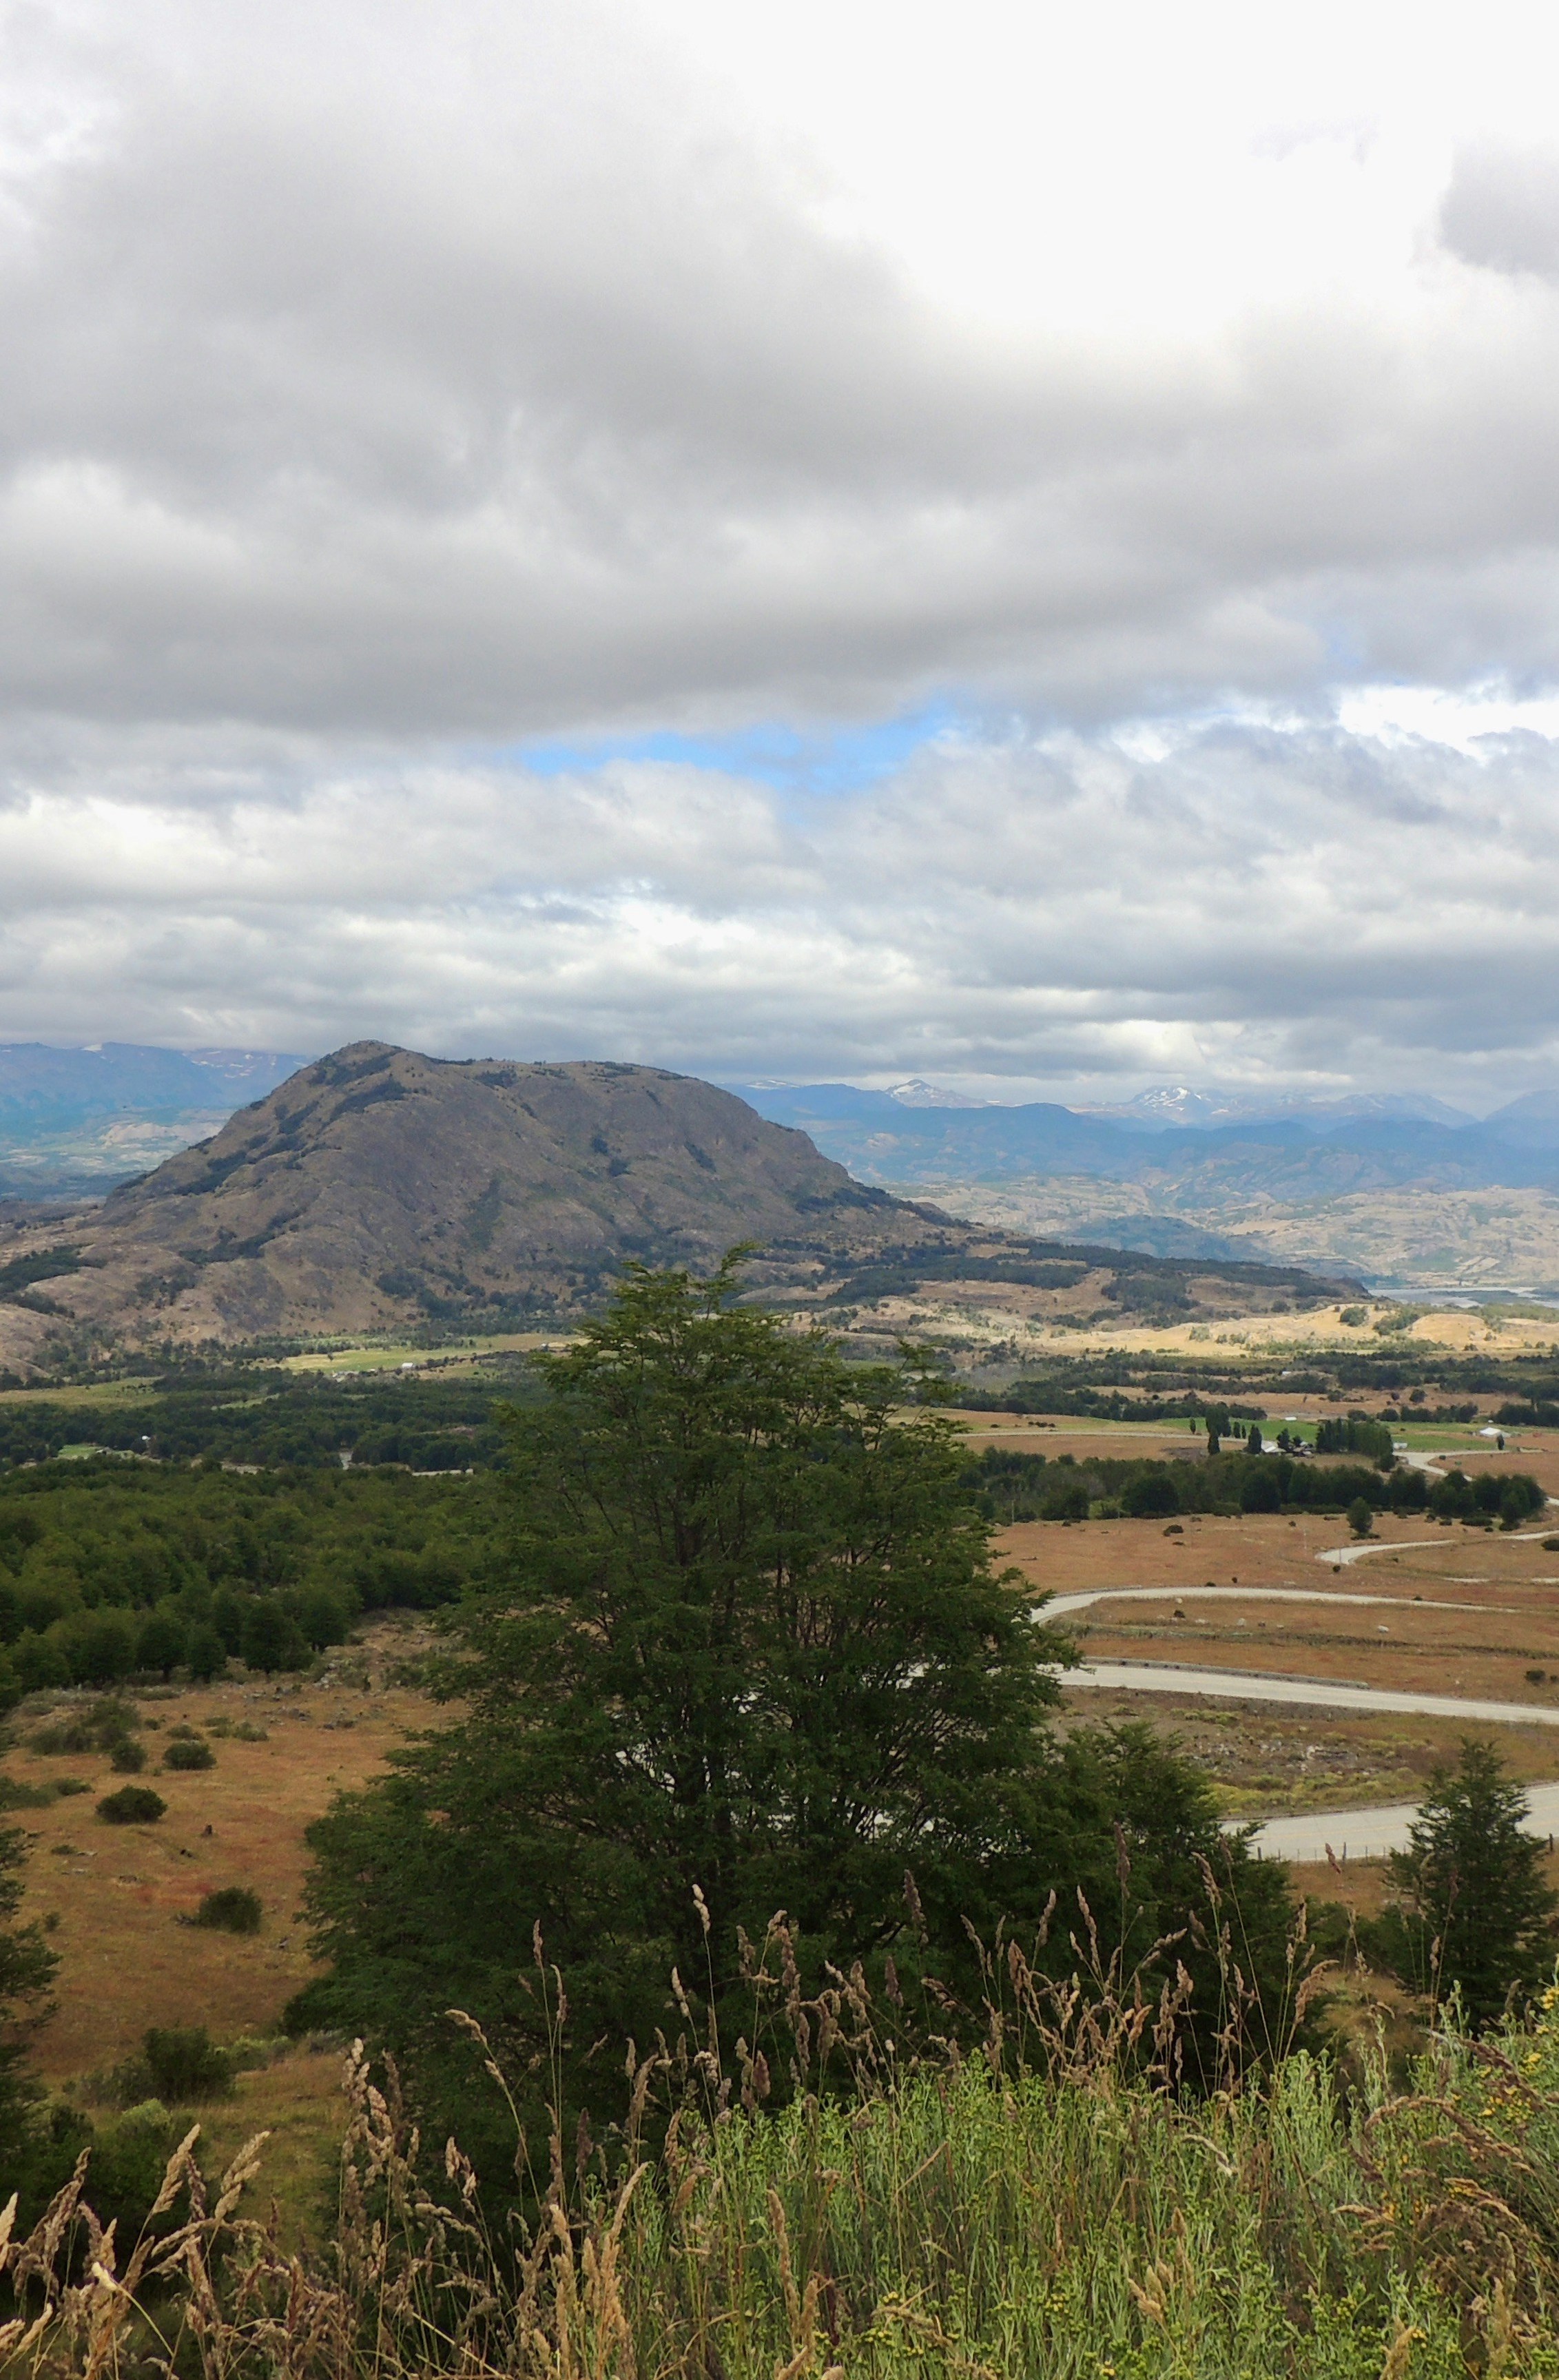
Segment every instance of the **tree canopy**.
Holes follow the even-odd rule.
[[[459,1714],[399,1756],[389,1778],[341,1802],[311,1830],[314,1940],[335,1971],[295,2003],[295,2022],[345,2021],[409,2052],[426,2079],[446,2067],[445,2011],[457,2004],[526,2056],[556,2046],[521,1977],[536,1929],[566,1984],[575,2045],[652,2039],[690,1992],[740,2030],[744,1935],[758,1941],[784,1911],[813,1975],[858,1958],[927,1963],[978,1999],[968,1926],[990,1939],[1001,1920],[1033,1936],[1054,1891],[1074,1911],[1078,1887],[1149,1945],[1163,1928],[1160,1892],[1202,1892],[1195,1856],[1220,1844],[1212,1805],[1176,1803],[1130,1733],[1060,1754],[1046,1730],[1066,1648],[1035,1623],[1028,1581],[997,1571],[956,1427],[925,1405],[907,1412],[907,1369],[846,1366],[828,1340],[740,1304],[730,1263],[711,1281],[638,1270],[569,1349],[539,1359],[546,1398],[509,1417],[515,1529],[504,1561],[454,1612],[437,1688]],[[1127,1911],[1115,1822],[1133,1790],[1143,1852]],[[1273,1869],[1253,1894],[1282,1911],[1281,1872]]]
[[[1553,1969],[1558,1897],[1544,1881],[1544,1845],[1524,1829],[1527,1794],[1506,1773],[1490,1743],[1467,1739],[1455,1770],[1435,1769],[1406,1851],[1391,1855],[1390,1875],[1401,1900],[1397,1922],[1405,1937],[1404,1969],[1421,1988],[1442,1998],[1459,1988],[1466,2019],[1474,2027],[1487,2026],[1502,2015],[1510,1993],[1532,1986]]]

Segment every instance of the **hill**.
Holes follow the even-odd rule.
[[[1066,1248],[951,1218],[857,1182],[799,1131],[768,1122],[728,1091],[652,1068],[593,1062],[551,1064],[443,1061],[362,1042],[305,1067],[217,1133],[82,1214],[29,1220],[0,1240],[0,1362],[22,1370],[45,1360],[49,1342],[152,1344],[456,1326],[508,1330],[591,1309],[626,1259],[707,1266],[738,1240],[760,1245],[755,1283],[805,1300],[883,1294],[917,1281],[998,1281],[1075,1300],[1079,1283],[1132,1309],[1236,1312],[1336,1289],[1292,1269],[1180,1264]]]

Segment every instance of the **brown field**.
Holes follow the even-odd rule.
[[[67,1774],[86,1779],[91,1791],[15,1816],[30,1840],[24,1917],[57,1918],[49,1937],[61,1958],[55,2013],[35,2040],[45,2078],[56,2082],[112,2064],[135,2050],[147,2026],[206,2022],[219,2038],[274,2033],[285,2003],[313,1971],[296,1913],[307,1858],[303,1831],[339,1789],[355,1787],[379,1769],[396,1742],[430,1717],[432,1706],[412,1691],[384,1681],[384,1661],[405,1657],[406,1637],[383,1628],[371,1639],[372,1686],[245,1683],[187,1689],[165,1700],[139,1697],[152,1764],[137,1781],[114,1776],[105,1756],[39,1755],[21,1744],[6,1758],[6,1772],[30,1783]],[[214,1769],[170,1775],[156,1766],[159,1732],[182,1720],[200,1728],[219,1718],[265,1728],[266,1742],[213,1740]],[[208,1890],[234,1883],[255,1888],[266,1908],[262,1933],[249,1938],[180,1925]],[[152,1827],[109,1827],[94,1815],[95,1799],[127,1780],[153,1784],[169,1806],[165,1816]]]
[[[1487,1698],[1559,1709],[1559,1558],[1534,1539],[1436,1524],[1421,1516],[1379,1516],[1375,1533],[1383,1549],[1339,1568],[1315,1557],[1351,1539],[1335,1516],[1185,1516],[1176,1536],[1159,1520],[1023,1524],[1001,1534],[1000,1550],[1039,1587],[1055,1595],[1131,1586],[1163,1591],[1153,1602],[1099,1602],[1059,1621],[1086,1658],[1191,1661],[1198,1666]],[[1250,1816],[1412,1797],[1434,1765],[1454,1757],[1464,1727],[1458,1721],[1237,1704],[1237,1678],[1230,1676],[1230,1706],[1174,1693],[1167,1676],[1164,1695],[1078,1690],[1067,1701],[1077,1719],[1138,1717],[1175,1733],[1215,1779],[1225,1808]],[[1499,1728],[1501,1755],[1528,1781],[1559,1778],[1559,1727]],[[1397,1606],[1222,1600],[1201,1604],[1182,1591],[1210,1585],[1392,1596]],[[1506,1467],[1552,1472],[1558,1451],[1545,1444],[1541,1455],[1510,1453]]]

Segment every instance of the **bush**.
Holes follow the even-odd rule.
[[[97,1815],[105,1822],[116,1825],[148,1824],[157,1822],[164,1814],[168,1805],[153,1789],[137,1786],[127,1786],[99,1801],[96,1806]]]
[[[140,1726],[140,1717],[131,1706],[116,1699],[106,1698],[89,1703],[34,1732],[30,1740],[31,1749],[50,1756],[96,1752],[111,1754]]]
[[[216,1889],[205,1895],[195,1916],[189,1922],[197,1926],[240,1935],[252,1935],[260,1930],[262,1914],[262,1904],[258,1895],[248,1888],[234,1886]]]
[[[1358,1538],[1366,1538],[1370,1535],[1373,1524],[1373,1515],[1370,1506],[1362,1496],[1354,1500],[1347,1508],[1346,1517],[1349,1527]]]
[[[115,1745],[111,1756],[111,1767],[117,1774],[139,1774],[147,1767],[147,1755],[144,1746],[128,1738]]]
[[[163,1766],[165,1770],[190,1771],[210,1769],[215,1766],[215,1756],[209,1743],[201,1740],[175,1740],[168,1742],[164,1753]]]
[[[144,2036],[143,2052],[156,2097],[175,2106],[231,2095],[234,2066],[233,2058],[212,2042],[205,2025],[187,2028],[150,2028]]]

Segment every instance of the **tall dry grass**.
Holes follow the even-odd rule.
[[[603,2145],[556,2121],[539,2155],[532,2216],[490,2231],[476,2176],[454,2142],[429,2165],[393,2071],[350,2051],[335,2233],[320,2255],[285,2251],[276,2227],[242,2210],[262,2167],[262,2139],[250,2143],[209,2196],[190,2134],[172,2158],[156,2213],[177,2228],[122,2245],[90,2213],[87,2161],[25,2241],[0,2216],[0,2264],[19,2308],[0,2335],[0,2368],[30,2375],[127,2375],[158,2369],[210,2380],[928,2380],[944,2374],[979,2380],[1394,2380],[1474,2373],[1516,2380],[1559,2372],[1559,1990],[1529,2028],[1484,2043],[1437,2033],[1406,2091],[1391,2090],[1382,2056],[1346,2088],[1326,2058],[1293,2050],[1257,2073],[1232,2055],[1212,2091],[1188,2096],[1174,2073],[1182,1979],[1151,2000],[1117,1976],[1056,1989],[1008,1949],[980,2052],[908,2050],[895,2001],[873,2002],[859,1969],[803,2000],[781,1926],[753,1973],[784,2010],[791,2095],[773,2113],[769,2058],[688,2033],[626,2063],[624,2117]]]

